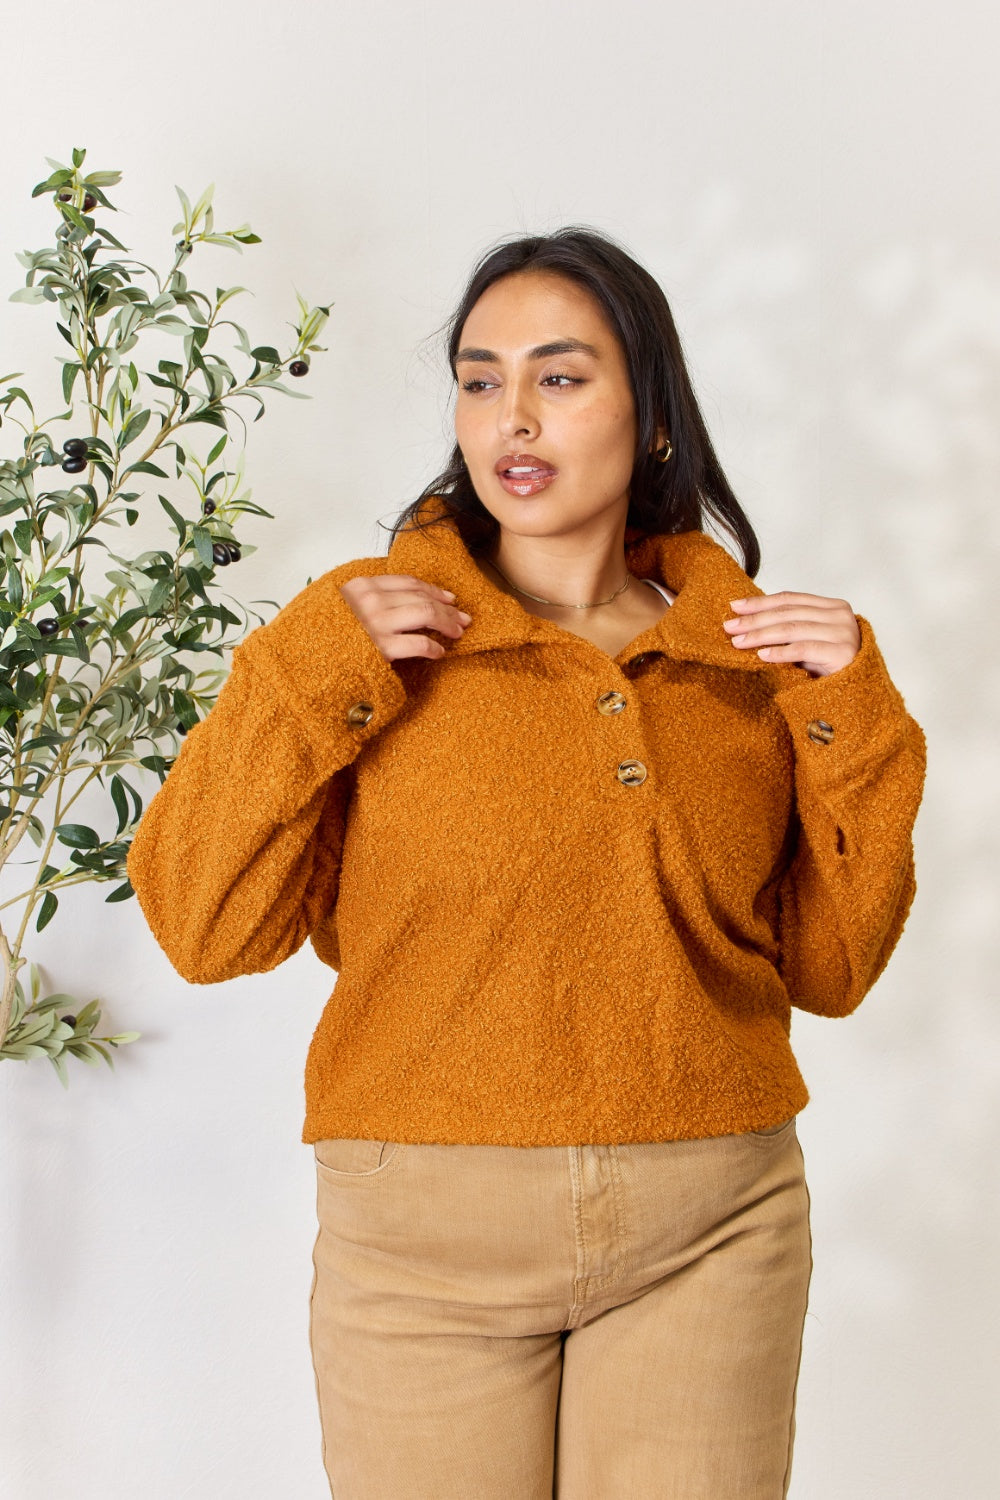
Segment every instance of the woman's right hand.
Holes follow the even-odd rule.
[[[423,656],[436,659],[444,655],[445,645],[421,632],[430,630],[454,637],[460,637],[472,617],[453,605],[454,594],[413,576],[388,574],[352,578],[340,587],[340,592],[375,644],[389,661],[407,657]]]

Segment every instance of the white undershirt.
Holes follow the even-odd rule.
[[[671,605],[674,601],[670,597],[665,588],[654,580],[649,578],[642,578],[640,581],[646,582],[659,592]]]

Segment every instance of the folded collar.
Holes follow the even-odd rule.
[[[777,673],[784,681],[808,676],[801,667],[775,666],[762,661],[752,649],[739,650],[721,626],[733,613],[729,601],[763,594],[722,545],[700,530],[673,534],[650,534],[630,526],[625,533],[625,555],[628,568],[635,576],[654,578],[677,596],[655,624],[635,637],[614,660],[624,662],[636,654],[660,652],[674,659],[696,661],[731,669]],[[515,598],[498,588],[477,566],[439,497],[431,496],[421,504],[419,515],[423,521],[437,514],[445,518],[427,529],[411,525],[395,535],[388,553],[389,571],[409,574],[456,593],[456,605],[467,610],[473,620],[462,636],[448,645],[449,656],[538,643],[562,644],[581,639],[557,624],[527,611]]]

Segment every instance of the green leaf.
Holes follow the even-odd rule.
[[[163,470],[154,464],[148,461],[140,461],[125,470],[122,475],[123,480],[128,474],[139,473],[146,473],[165,478],[169,477]]]
[[[120,777],[116,773],[112,778],[110,788],[111,794],[118,816],[118,822],[115,832],[116,837],[120,834],[128,822],[129,812],[128,801],[126,797]]]
[[[177,530],[179,539],[183,539],[186,533],[188,524],[180,514],[168,500],[162,494],[158,494],[158,499],[165,510],[173,522]]]
[[[58,907],[58,901],[53,892],[49,891],[44,895],[36,925],[36,931],[41,931],[48,923],[54,915]]]
[[[68,823],[57,825],[53,831],[58,840],[69,847],[80,849],[99,848],[102,842],[96,832],[87,825]]]
[[[69,404],[73,388],[76,378],[82,367],[79,361],[67,361],[63,361],[62,382],[63,398]]]
[[[74,168],[79,168],[83,163],[87,150],[73,147],[72,152],[72,159]]]
[[[20,611],[23,607],[24,600],[22,583],[19,568],[12,558],[7,558],[8,592],[10,600],[15,610]]]
[[[251,349],[251,355],[262,363],[281,364],[281,358],[279,353],[275,347],[262,345]]]
[[[68,1089],[69,1083],[66,1066],[65,1059],[61,1053],[50,1054],[50,1059],[57,1073],[64,1088]]]
[[[45,181],[36,185],[30,196],[35,197],[44,192],[57,190],[72,182],[74,171],[64,167],[50,158],[46,158],[50,166],[56,169]]]
[[[119,440],[119,448],[123,449],[138,437],[146,427],[153,413],[147,408],[142,408],[129,417]]]
[[[225,433],[213,447],[208,456],[206,462],[206,468],[216,461],[226,446],[228,440],[228,433]]]
[[[174,587],[174,581],[170,576],[159,579],[147,601],[147,611],[151,618],[159,615],[172,592]]]
[[[100,1056],[95,1045],[82,1040],[77,1040],[67,1044],[65,1050],[73,1055],[78,1057],[86,1063],[95,1066],[99,1064]]]
[[[214,569],[216,565],[214,559],[212,550],[213,546],[211,535],[205,526],[195,525],[192,539],[199,556],[209,569]]]
[[[217,288],[216,299],[217,297],[217,307],[220,308],[229,300],[233,297],[247,291],[247,287],[237,286],[226,289]]]
[[[95,233],[102,239],[116,248],[127,253],[127,247],[112,234],[107,229],[95,226]]]
[[[173,761],[158,755],[151,755],[139,758],[139,764],[157,772],[163,780]]]
[[[222,412],[219,408],[208,406],[185,418],[185,424],[199,422],[220,427],[227,430],[227,423]]]
[[[115,888],[105,899],[106,903],[120,902],[131,898],[135,893],[130,881],[126,880],[124,884]]]

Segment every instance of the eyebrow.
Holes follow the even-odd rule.
[[[540,360],[551,356],[575,352],[581,352],[589,354],[596,358],[600,357],[598,349],[590,343],[575,339],[563,339],[533,347],[528,350],[528,359],[533,360]],[[457,352],[454,363],[462,362],[501,363],[501,357],[494,352],[484,348],[468,347]]]

